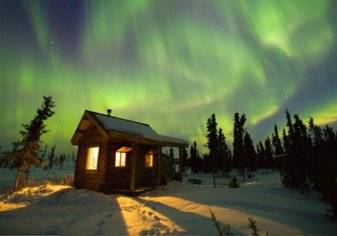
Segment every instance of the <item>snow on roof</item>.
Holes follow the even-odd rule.
[[[158,134],[151,126],[147,124],[121,118],[95,112],[86,110],[86,112],[90,113],[97,120],[102,124],[104,129],[111,131],[115,131],[130,134],[139,135],[147,139],[148,139],[165,143],[175,143],[179,144],[188,145],[188,143],[186,140],[178,138],[166,136]]]

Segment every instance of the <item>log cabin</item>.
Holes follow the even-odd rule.
[[[111,111],[109,108],[106,114],[85,110],[76,130],[71,140],[72,145],[78,145],[75,169],[74,184],[76,188],[84,188],[107,193],[116,192],[136,193],[148,189],[152,189],[162,184],[161,162],[162,147],[174,147],[179,149],[179,164],[178,179],[181,180],[183,167],[182,161],[183,149],[188,146],[188,142],[182,139],[158,134],[150,125],[117,117],[111,115]]]

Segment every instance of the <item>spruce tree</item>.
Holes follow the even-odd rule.
[[[261,155],[261,150],[259,146],[259,143],[256,144],[256,148],[257,162],[257,168],[260,169],[261,167],[260,158],[262,154]]]
[[[325,165],[324,164],[320,162],[324,161],[324,156],[325,156],[322,152],[322,146],[324,142],[322,129],[314,124],[314,119],[310,118],[308,126],[309,126],[309,132],[312,142],[312,152],[310,155],[310,163],[309,178],[312,183],[313,183],[315,189],[316,188],[318,187],[317,176],[319,175],[320,167],[320,166]]]
[[[17,168],[17,173],[15,182],[14,186],[14,190],[17,190],[22,179],[24,177],[23,184],[26,184],[28,180],[28,176],[32,165],[38,166],[42,161],[38,158],[38,154],[40,149],[40,139],[41,135],[47,132],[46,128],[45,121],[53,115],[54,111],[55,104],[51,96],[45,97],[44,95],[43,100],[42,107],[37,109],[37,113],[31,122],[23,125],[23,129],[20,131],[21,139],[17,143],[17,148],[10,153],[10,155],[13,161],[13,166],[11,167]],[[25,176],[21,176],[24,172]]]
[[[207,146],[209,150],[209,157],[211,162],[211,166],[213,177],[213,186],[216,187],[215,176],[216,164],[216,160],[218,153],[218,145],[217,128],[217,124],[215,114],[212,114],[210,118],[208,118],[207,123],[207,136],[206,134],[207,142]]]
[[[281,140],[279,136],[278,129],[277,125],[275,123],[274,128],[274,132],[272,136],[272,142],[274,149],[275,156],[278,156],[284,154],[284,151],[282,145]]]
[[[174,152],[172,146],[169,150],[168,156],[168,160],[169,172],[171,178],[175,178],[176,171],[174,161]]]
[[[281,180],[284,186],[289,187],[290,187],[294,184],[292,184],[293,180],[293,174],[295,170],[293,162],[294,160],[292,153],[292,144],[293,130],[293,126],[290,114],[288,110],[286,112],[286,118],[287,122],[288,134],[284,128],[283,131],[283,138],[284,148],[286,155],[282,157],[281,161],[280,172],[281,176]]]
[[[218,132],[218,149],[219,163],[219,167],[223,172],[223,176],[228,175],[228,174],[231,169],[231,155],[230,150],[226,142],[226,139],[223,132],[221,128],[220,128]]]
[[[265,156],[266,164],[266,168],[273,169],[274,165],[273,160],[273,154],[271,142],[269,137],[267,137],[267,139],[265,141]]]
[[[190,163],[191,169],[193,173],[196,173],[200,171],[200,158],[199,153],[197,148],[197,144],[196,141],[194,141],[190,148]]]
[[[336,132],[329,126],[327,124],[323,130],[323,134],[322,151],[320,152],[320,156],[322,160],[319,162],[319,166],[318,171],[316,178],[316,182],[318,186],[318,190],[321,195],[323,201],[329,204],[330,208],[328,211],[328,216],[333,217],[331,218],[337,219],[337,190],[336,192],[337,186],[337,137]]]
[[[286,187],[295,188],[303,192],[308,192],[313,189],[318,191],[321,195],[321,199],[328,204],[329,204],[330,208],[328,211],[329,216],[333,217],[337,220],[337,136],[335,131],[329,126],[325,126],[323,129],[315,125],[312,117],[309,121],[308,130],[298,115],[293,116],[294,121],[293,123],[288,111],[286,115],[287,120],[288,132],[283,131],[283,135],[284,149],[286,154],[282,160],[283,161],[281,170],[282,182]]]
[[[323,134],[322,129],[314,124],[314,119],[311,117],[309,121],[309,130],[311,137],[311,138],[313,142],[313,146],[318,148],[323,142]]]
[[[295,160],[294,165],[295,163],[295,174],[294,181],[295,179],[294,186],[295,188],[299,188],[302,192],[309,192],[309,185],[308,180],[310,177],[311,162],[310,159],[312,152],[312,143],[310,137],[307,132],[307,129],[303,122],[300,118],[296,113],[294,116],[294,131],[292,143],[293,147],[293,151],[292,153]]]
[[[51,150],[48,157],[48,169],[52,169],[56,161],[55,154],[55,145],[54,145]]]
[[[60,171],[63,167],[64,162],[66,159],[66,155],[65,154],[61,154],[59,158],[59,169]]]
[[[291,140],[294,132],[294,130],[293,125],[291,117],[289,110],[286,110],[287,128],[288,126],[288,134],[290,137]]]
[[[235,113],[234,117],[234,121],[233,142],[233,163],[235,168],[239,169],[239,171],[245,181],[245,174],[246,162],[244,146],[244,126],[246,119],[245,114],[244,114],[240,117],[239,113]]]
[[[309,190],[310,169],[310,156],[313,150],[310,136],[308,134],[307,129],[303,122],[297,114],[293,115],[294,121],[293,123],[289,112],[286,111],[287,124],[288,130],[288,134],[284,133],[284,144],[287,155],[283,159],[281,170],[282,182],[285,186],[301,190],[303,192],[308,192]]]
[[[259,165],[258,163],[260,169],[262,169],[266,168],[266,155],[264,146],[262,142],[263,141],[259,141],[258,146],[257,144],[258,148],[258,161]]]
[[[288,154],[290,153],[290,141],[285,129],[284,128],[282,132],[282,136],[283,142],[284,152]]]
[[[186,168],[187,165],[188,167],[188,154],[186,148],[183,148],[182,151],[182,155],[181,159],[182,157],[182,162],[183,172],[185,172]]]
[[[250,171],[256,171],[257,167],[257,155],[254,147],[253,142],[248,132],[246,131],[244,136],[244,140],[245,156],[247,159],[248,163],[248,167]]]

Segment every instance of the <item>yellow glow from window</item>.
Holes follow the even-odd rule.
[[[124,222],[121,222],[120,225],[124,227],[127,232],[123,232],[122,234],[133,235],[141,235],[145,232],[148,234],[153,234],[153,229],[159,222],[160,226],[156,231],[154,235],[178,235],[181,233],[185,234],[187,230],[181,226],[171,219],[169,215],[162,211],[158,211],[148,206],[152,204],[149,201],[149,205],[143,203],[135,198],[128,197],[124,196],[117,196],[116,201],[120,208],[120,213]],[[155,219],[160,219],[155,222],[148,220],[148,217],[140,217],[137,211],[129,210],[128,206],[132,206],[135,209],[142,209],[143,212],[151,213],[151,216]]]
[[[132,150],[132,148],[128,147],[124,147],[124,146],[120,148],[116,151],[119,152],[125,152],[126,153]]]
[[[98,157],[99,151],[99,147],[92,147],[88,149],[87,158],[87,162],[86,169],[91,170],[97,170]]]
[[[148,152],[145,156],[145,166],[148,167],[153,167],[153,154],[152,152]]]
[[[121,152],[117,151],[115,157],[115,167],[125,167],[126,165],[126,154],[125,152]]]

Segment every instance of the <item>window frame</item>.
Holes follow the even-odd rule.
[[[87,147],[86,158],[85,170],[90,172],[94,171],[98,171],[98,166],[100,150],[100,148],[97,144],[97,146],[91,146]],[[90,160],[94,157],[95,153],[90,154],[91,150],[90,152],[91,149],[97,149],[96,166],[96,168],[89,168],[90,162]],[[91,155],[93,156],[88,156]]]
[[[114,168],[124,168],[128,167],[127,160],[127,153],[131,152],[132,151],[132,147],[126,146],[121,146],[116,150],[115,151],[114,164]],[[117,167],[117,153],[119,153],[120,154],[119,159],[119,164]],[[124,155],[124,162],[122,162],[123,158],[123,153]],[[123,163],[124,163],[124,165],[120,165]]]
[[[115,161],[114,166],[116,168],[123,168],[127,167],[126,158],[127,153],[125,152],[121,152],[117,150],[115,153],[115,159],[114,163]],[[117,155],[119,154],[118,160],[120,161],[118,162],[117,161]],[[123,159],[124,157],[124,161],[123,163]],[[124,164],[124,165],[121,164],[125,163]],[[116,164],[118,163],[118,165]]]

